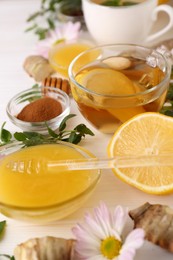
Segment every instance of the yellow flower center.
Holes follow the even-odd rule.
[[[108,259],[112,259],[120,254],[119,253],[119,252],[122,246],[122,242],[118,240],[114,237],[110,237],[106,238],[106,239],[102,241],[100,249],[102,254]]]
[[[63,42],[66,40],[62,38],[63,39],[60,39],[54,42],[53,45],[53,46]]]

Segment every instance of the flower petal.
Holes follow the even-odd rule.
[[[76,238],[76,239],[80,241],[81,240],[85,242],[86,243],[91,243],[95,245],[96,246],[100,245],[99,244],[99,239],[98,239],[93,235],[92,230],[89,230],[91,229],[85,227],[84,225],[82,226],[79,224],[76,225],[76,226],[72,228],[72,231]]]
[[[79,33],[81,26],[80,22],[72,23],[73,22],[69,22],[66,24],[66,28],[65,26],[63,30],[63,35],[65,39],[69,40],[73,40],[78,38],[79,34]]]
[[[121,206],[117,206],[114,211],[113,218],[113,226],[115,230],[119,233],[120,236],[122,232],[122,231],[127,220],[128,214],[128,210],[127,208],[123,209]]]
[[[86,260],[107,260],[107,258],[102,255],[97,255],[92,257],[91,257]]]
[[[129,247],[136,249],[137,249],[143,245],[144,241],[145,233],[143,229],[139,228],[137,228],[130,232],[130,233],[127,237],[123,246],[122,249],[123,251],[123,248],[131,248]]]
[[[55,44],[57,41],[62,39],[66,41],[75,40],[78,38],[80,31],[81,26],[80,22],[73,23],[71,22],[67,22],[69,23],[61,24],[54,29],[56,30],[51,30],[48,34],[46,39],[39,41],[39,42],[36,47],[36,53],[46,58],[48,58],[48,55],[49,51],[53,44]]]
[[[110,214],[106,205],[102,202],[101,202],[99,207],[95,208],[94,212],[95,214],[95,218],[99,225],[101,225],[102,228],[105,234],[105,237],[109,237],[111,235],[109,231],[110,231],[111,227],[110,221],[111,217],[110,219]]]
[[[85,216],[85,220],[89,227],[90,226],[92,229],[92,231],[95,236],[99,239],[100,239],[100,240],[105,238],[105,234],[102,228],[98,222],[89,215],[91,214],[86,214]]]
[[[101,245],[97,246],[91,243],[83,243],[83,241],[78,241],[78,243],[76,243],[76,248],[79,248],[81,253],[82,250],[82,252],[86,251],[88,253],[90,251],[97,253],[100,253],[100,246]]]
[[[124,244],[123,245],[120,251],[120,257],[119,255],[118,260],[132,260],[134,258],[136,251],[136,249],[140,248],[143,244],[144,243],[144,239],[145,233],[143,229],[136,229],[132,231],[127,237]]]
[[[121,253],[116,260],[133,260],[133,259],[135,255],[135,250],[128,249],[130,250],[126,250]]]
[[[51,39],[48,38],[48,39],[43,40],[39,41],[37,45],[36,44],[36,49],[35,51],[37,55],[40,55],[47,59],[48,57],[49,50],[51,45],[52,45],[52,43]]]
[[[57,28],[55,30],[56,35],[58,38],[58,39],[62,38],[68,41],[69,40],[73,40],[78,38],[81,26],[80,22],[72,23],[73,22],[69,22],[62,24]]]
[[[75,252],[81,256],[88,259],[90,257],[100,254],[100,251],[95,248],[86,247],[86,248],[81,244],[83,243],[77,243],[75,247]]]

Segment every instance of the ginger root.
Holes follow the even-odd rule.
[[[73,258],[73,246],[75,241],[71,239],[67,240],[66,239],[47,236],[48,237],[38,238],[34,238],[27,241],[17,246],[14,250],[14,254],[15,260],[67,260],[72,260]]]
[[[134,220],[134,228],[143,228],[145,231],[145,239],[169,251],[173,253],[173,209],[165,205],[157,204],[151,204],[147,202],[141,206],[129,212],[130,217]]]
[[[48,77],[55,72],[51,66],[50,65],[47,59],[46,59],[41,56],[36,55],[32,55],[32,56],[27,57],[24,62],[23,67],[24,69],[30,76],[34,78],[36,82],[41,82],[47,77]]]

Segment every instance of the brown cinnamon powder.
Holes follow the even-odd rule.
[[[47,121],[61,114],[62,112],[62,108],[61,103],[53,98],[48,97],[44,97],[32,102],[24,107],[21,111],[17,116],[17,118],[23,121],[30,122],[42,122]]]

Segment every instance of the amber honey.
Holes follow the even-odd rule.
[[[36,208],[52,206],[60,203],[64,203],[69,200],[73,200],[78,196],[86,191],[94,181],[98,173],[99,172],[93,170],[69,171],[62,171],[57,167],[53,173],[45,166],[49,161],[55,161],[58,165],[58,160],[73,159],[81,159],[85,157],[77,150],[77,146],[70,146],[62,144],[46,144],[44,145],[38,145],[26,148],[6,156],[0,165],[0,201],[5,205],[9,205],[22,208]],[[13,162],[25,162],[24,167],[20,168],[20,166],[14,167]]]
[[[49,54],[49,61],[52,68],[60,74],[66,77],[68,77],[68,68],[71,61],[79,54],[84,51],[88,49],[92,46],[88,43],[76,42],[72,43],[62,43],[54,46],[51,50]]]
[[[118,67],[105,62],[102,60],[94,61],[82,68],[75,76],[76,85],[72,81],[72,93],[75,100],[82,115],[99,130],[105,133],[113,133],[117,127],[132,117],[140,113],[149,112],[156,112],[160,110],[164,102],[166,95],[169,82],[164,82],[165,72],[157,66],[151,66],[143,58],[143,60],[131,57],[130,58],[126,58],[129,64],[128,66]]]

